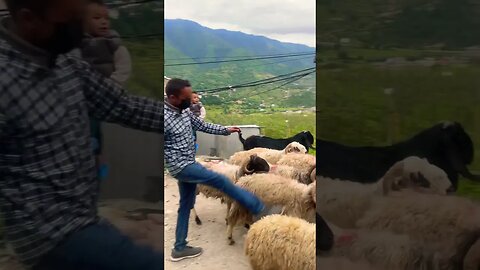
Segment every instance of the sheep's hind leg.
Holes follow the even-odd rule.
[[[229,201],[227,201],[227,208],[225,221],[227,226],[228,224],[228,220],[227,216],[228,217],[231,206],[231,202]]]
[[[197,214],[197,213],[194,207],[193,206],[191,210],[195,217],[195,221],[197,225],[202,225],[202,222]]]
[[[229,245],[234,245],[235,243],[234,239],[233,238],[233,231],[234,227],[232,223],[230,223],[227,228],[227,232],[228,242]]]

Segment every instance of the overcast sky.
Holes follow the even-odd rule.
[[[298,43],[307,45],[313,47],[315,46],[315,0],[285,0],[281,1],[271,0],[239,0],[235,1],[229,0],[210,0],[206,1],[190,0],[165,0],[165,19],[186,19],[195,21],[207,27],[215,29],[225,29],[266,36],[270,38],[286,42]]]

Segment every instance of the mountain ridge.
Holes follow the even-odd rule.
[[[204,26],[197,22],[183,19],[168,19],[164,20],[165,30],[164,56],[165,60],[165,75],[169,77],[178,77],[187,78],[201,90],[263,79],[300,70],[314,66],[314,57],[315,49],[306,45],[284,42],[260,35],[248,34],[241,31],[231,31],[227,29],[215,29]],[[167,66],[171,64],[204,62],[206,58],[212,62],[225,60],[249,58],[261,55],[295,54],[308,53],[308,55],[289,57],[230,62],[224,63],[198,64],[175,66]],[[306,83],[311,87],[313,79],[303,79],[298,84]]]

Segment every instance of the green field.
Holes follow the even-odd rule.
[[[334,68],[321,68],[317,73],[317,123],[320,137],[350,145],[384,145],[401,141],[441,121],[448,120],[460,122],[474,142],[476,159],[469,169],[480,172],[480,80],[478,76],[480,72],[480,65],[472,63],[464,65],[435,65],[430,67],[414,66],[391,68],[376,67],[367,61],[349,61],[331,56],[330,63],[339,64]],[[415,51],[404,50],[380,51],[363,49],[363,53],[359,50],[347,50],[348,54],[359,56],[363,59],[390,56],[415,56]],[[480,184],[461,181],[460,194],[480,198]],[[390,96],[385,93],[386,88],[393,92]]]

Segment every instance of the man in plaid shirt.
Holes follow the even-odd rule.
[[[91,146],[89,127],[89,114],[103,121],[116,123],[136,129],[164,133],[163,103],[149,99],[127,95],[124,90],[80,60],[65,54],[78,45],[83,34],[81,16],[84,0],[5,0],[12,17],[0,21],[0,206],[5,225],[6,238],[21,262],[28,268],[49,270],[102,269],[147,269],[156,270],[163,269],[163,254],[155,252],[151,248],[137,246],[112,226],[100,220],[97,214],[97,203],[99,188]]]
[[[238,127],[227,128],[222,126],[208,123],[197,117],[189,110],[192,91],[189,81],[178,79],[171,79],[166,86],[166,96],[164,113],[165,117],[165,141],[164,148],[166,165],[171,175],[178,180],[180,199],[176,230],[176,240],[171,255],[171,261],[179,261],[186,258],[192,258],[201,255],[202,249],[198,247],[187,246],[187,239],[190,211],[194,204],[197,184],[207,185],[218,189],[237,201],[255,215],[260,215],[266,209],[263,203],[253,194],[236,186],[224,176],[207,169],[195,161],[195,146],[191,131],[199,131],[219,135],[229,135],[233,132],[240,132]]]

